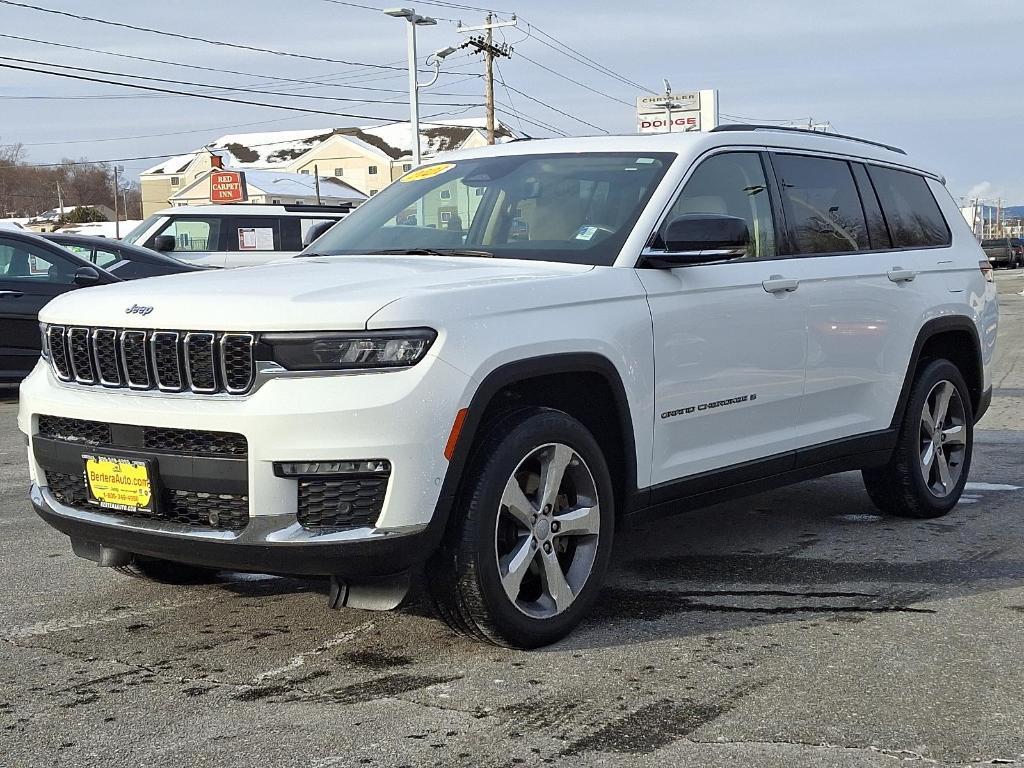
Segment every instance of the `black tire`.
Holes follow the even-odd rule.
[[[872,502],[883,514],[915,518],[935,518],[947,514],[958,502],[968,478],[973,449],[973,412],[969,389],[960,371],[954,363],[944,359],[928,362],[916,375],[903,418],[896,446],[891,460],[886,466],[862,470],[865,487]],[[922,449],[928,445],[922,438],[923,411],[927,398],[942,381],[951,383],[962,407],[963,430],[965,445],[957,461],[959,473],[946,495],[939,495],[931,489],[923,471]]]
[[[217,581],[217,571],[197,566],[152,558],[136,557],[131,563],[125,566],[117,566],[112,569],[122,575],[167,584],[198,584],[209,583]]]
[[[532,408],[516,411],[487,426],[474,445],[443,544],[427,564],[427,586],[438,614],[453,630],[475,639],[507,647],[533,648],[553,643],[568,634],[589,611],[600,590],[611,555],[615,515],[612,482],[602,450],[591,433],[579,421],[559,410]],[[596,545],[592,566],[568,607],[555,615],[537,618],[524,612],[502,587],[496,536],[500,534],[502,501],[505,489],[530,456],[535,456],[553,443],[569,447],[584,468],[569,471],[588,471],[598,502],[599,533],[588,538],[587,548]],[[544,554],[529,555],[535,574],[526,578],[543,579]],[[550,520],[559,519],[555,509]]]

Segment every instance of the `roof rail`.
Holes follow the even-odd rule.
[[[857,142],[878,147],[901,154],[906,155],[906,151],[898,147],[880,142],[843,134],[817,131],[805,128],[756,124],[727,124],[712,128],[710,132],[770,131],[789,132],[807,134],[813,134],[821,137],[834,138]]]
[[[354,209],[354,204],[346,202],[334,205],[324,204],[320,205],[314,204],[302,205],[304,204],[266,204],[269,205],[279,205],[289,212],[327,212],[350,211]]]

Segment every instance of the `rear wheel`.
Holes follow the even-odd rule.
[[[192,584],[209,583],[217,580],[217,571],[207,568],[153,558],[145,558],[138,555],[130,564],[123,566],[117,566],[113,569],[123,575],[168,584]]]
[[[579,421],[560,411],[529,408],[494,424],[475,448],[447,538],[428,566],[428,584],[439,614],[455,631],[496,644],[528,648],[549,644],[565,636],[583,618],[597,596],[606,571],[611,549],[614,517],[612,485],[604,457],[595,439]]]
[[[973,446],[973,412],[968,388],[958,368],[948,360],[937,360],[928,364],[915,379],[892,460],[884,467],[863,470],[862,474],[869,498],[885,514],[922,518],[934,518],[948,513],[958,502],[968,478]]]

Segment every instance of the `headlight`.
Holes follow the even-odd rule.
[[[421,360],[436,338],[436,331],[424,329],[354,333],[275,333],[263,334],[260,339],[263,349],[259,357],[272,360],[288,370],[301,371],[397,368],[412,366]]]
[[[49,341],[47,329],[47,324],[40,322],[39,325],[41,336],[41,355],[44,360],[49,360],[50,356]]]

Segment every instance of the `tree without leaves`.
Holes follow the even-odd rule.
[[[59,166],[40,167],[25,163],[26,152],[21,144],[0,145],[0,217],[31,217],[59,206],[58,184],[61,190],[64,207],[70,209],[83,205],[105,205],[114,209],[113,169],[105,165],[64,159]],[[132,183],[125,186],[122,180],[122,189],[126,189],[127,205],[127,218],[141,218],[141,195],[137,184]],[[118,211],[123,207],[123,199],[118,199]]]

